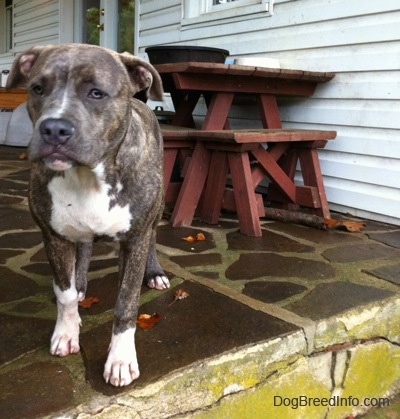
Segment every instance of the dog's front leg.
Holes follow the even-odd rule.
[[[79,331],[81,320],[78,311],[78,292],[76,286],[75,271],[76,249],[76,245],[69,241],[58,236],[44,234],[45,249],[53,272],[53,286],[57,301],[57,318],[56,325],[51,340],[51,344],[50,351],[52,355],[63,356],[70,354],[79,352]]]
[[[108,358],[107,359],[104,370],[104,380],[115,386],[123,386],[128,385],[140,376],[136,353],[135,342],[136,322],[140,296],[140,292],[150,244],[151,230],[147,233],[128,242],[121,242],[119,265],[119,293],[115,309],[113,329]]]
[[[75,274],[76,282],[76,288],[78,292],[78,300],[80,301],[84,300],[86,292],[87,286],[87,277],[89,265],[93,247],[93,242],[82,242],[77,244],[76,255],[77,255],[76,262]]]

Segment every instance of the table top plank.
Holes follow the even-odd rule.
[[[177,73],[172,73],[172,75],[176,88],[180,90],[207,92],[229,92],[249,94],[265,94],[280,95],[303,96],[312,96],[316,87],[316,82],[308,80],[297,80],[278,78],[273,79],[267,78],[252,77],[241,75],[236,76],[232,74],[214,74],[210,77],[210,73],[191,73],[179,72]]]
[[[188,132],[188,134],[191,138],[206,141],[223,141],[239,143],[262,143],[273,142],[314,141],[335,139],[337,134],[336,131],[306,130],[289,129],[256,129],[252,130],[214,130],[206,131],[200,130]]]
[[[297,70],[249,66],[232,64],[212,63],[186,62],[174,63],[159,64],[154,66],[161,75],[165,74],[180,73],[199,73],[248,76],[251,75],[255,77],[266,78],[280,78],[298,80],[320,82],[320,83],[329,81],[334,78],[335,73],[331,72],[320,72]]]

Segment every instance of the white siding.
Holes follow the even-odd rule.
[[[228,49],[233,57],[246,56],[262,56],[278,58],[283,68],[336,72],[336,76],[331,82],[319,86],[313,98],[280,99],[281,116],[285,127],[335,129],[338,133],[338,138],[319,154],[331,209],[400,225],[400,9],[398,0],[275,0],[273,16],[254,15],[245,20],[226,20],[199,25],[181,27],[182,6],[180,0],[141,0],[140,5],[139,50],[142,54],[146,46],[160,44],[185,44],[218,47]],[[232,113],[233,125],[251,126],[255,121],[256,116],[252,115],[251,111],[235,108]]]
[[[61,42],[72,42],[73,24],[73,0],[14,0],[13,54],[0,54],[0,70],[4,68],[10,68],[12,62],[15,55],[33,46],[38,45],[57,44]]]

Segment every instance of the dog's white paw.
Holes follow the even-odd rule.
[[[51,339],[51,344],[50,351],[52,355],[63,357],[80,351],[79,340],[79,330],[81,322],[78,314],[74,319],[69,319],[68,322],[62,320],[57,322],[53,335]]]
[[[157,289],[158,290],[162,290],[166,289],[170,287],[170,283],[168,277],[164,275],[159,275],[152,278],[150,279],[147,284],[149,288]]]
[[[108,358],[105,364],[104,372],[103,376],[106,382],[112,384],[113,386],[120,387],[128,385],[134,380],[138,378],[140,374],[137,360],[134,337],[135,333],[135,327],[117,335],[112,335]]]

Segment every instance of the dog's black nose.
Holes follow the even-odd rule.
[[[39,129],[41,135],[45,142],[53,144],[63,144],[68,141],[75,131],[75,129],[71,122],[67,120],[63,119],[58,119],[50,118],[41,122]]]

